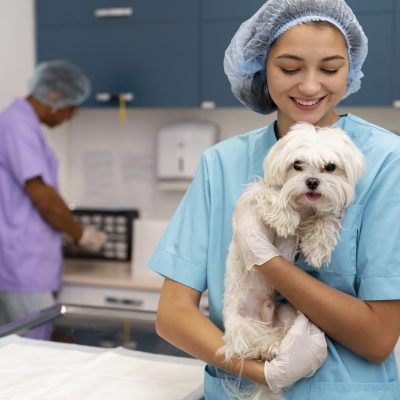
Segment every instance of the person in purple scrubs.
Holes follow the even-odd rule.
[[[53,128],[72,118],[76,109],[88,97],[90,90],[90,80],[76,67],[64,61],[57,61],[44,62],[38,65],[29,84],[29,93],[25,99],[18,98],[0,114],[0,310],[0,325],[16,320],[30,313],[53,305],[55,301],[54,294],[60,289],[62,276],[62,234],[66,235],[83,249],[94,252],[100,250],[106,240],[106,235],[91,226],[83,226],[76,221],[59,193],[57,174],[57,159],[47,142],[40,124]],[[48,339],[52,330],[48,326],[34,329],[26,334],[30,337]]]

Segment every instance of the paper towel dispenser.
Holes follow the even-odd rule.
[[[174,190],[185,189],[193,178],[203,152],[216,143],[217,137],[217,126],[207,123],[177,123],[163,128],[158,132],[157,163],[157,175],[159,183],[159,187],[166,190]]]

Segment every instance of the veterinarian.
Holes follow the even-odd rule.
[[[58,192],[57,165],[56,157],[47,143],[41,124],[53,128],[72,118],[75,111],[88,95],[90,90],[89,79],[76,67],[63,61],[53,61],[39,64],[29,84],[29,94],[25,99],[19,98],[0,114],[0,297],[0,324],[4,324],[54,304],[53,293],[60,289],[62,272],[62,232],[67,235],[83,248],[89,251],[98,251],[106,240],[106,235],[90,226],[83,226],[76,221]],[[27,336],[44,339],[50,335],[49,325],[43,328],[33,329]]]
[[[150,267],[165,277],[158,310],[157,331],[169,342],[207,363],[205,374],[205,399],[220,400],[229,398],[224,388],[225,379],[235,383],[235,374],[267,385],[286,399],[303,400],[400,400],[400,391],[397,368],[393,351],[400,329],[400,224],[392,222],[400,220],[400,188],[398,181],[400,166],[400,137],[351,114],[339,115],[334,109],[340,101],[360,89],[363,63],[367,54],[367,38],[350,8],[341,0],[268,0],[255,15],[240,26],[225,54],[224,67],[234,93],[244,105],[258,113],[267,114],[277,110],[277,119],[271,125],[222,142],[205,152],[194,179],[150,261]],[[299,259],[295,264],[285,261],[266,237],[263,251],[264,257],[255,267],[294,307],[302,312],[282,343],[280,353],[269,364],[247,359],[241,372],[236,362],[228,365],[216,353],[223,343],[222,305],[226,256],[232,235],[231,226],[232,211],[246,184],[263,175],[262,163],[271,146],[299,120],[323,127],[339,127],[346,131],[365,157],[367,168],[357,186],[355,199],[345,212],[340,233],[340,240],[327,267],[316,271]],[[209,319],[199,311],[200,296],[208,289]],[[328,350],[325,360],[323,336],[319,329],[325,333]]]

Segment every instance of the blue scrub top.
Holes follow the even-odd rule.
[[[267,153],[276,141],[273,123],[267,127],[220,142],[204,153],[195,177],[149,262],[149,267],[164,276],[202,292],[208,289],[210,319],[223,330],[222,312],[224,284],[225,262],[232,234],[231,220],[234,207],[246,184],[263,175],[262,163]],[[344,129],[366,157],[367,168],[356,189],[355,201],[347,208],[343,221],[338,245],[334,251],[330,265],[317,272],[300,259],[297,265],[319,280],[341,291],[364,300],[400,300],[400,137],[348,113],[339,119],[334,126]],[[397,367],[393,352],[384,363],[377,365],[369,362],[327,337],[329,352],[327,360],[313,377],[303,379],[284,392],[284,399],[291,400],[400,400],[400,388]],[[225,372],[207,365],[205,376],[205,399],[220,400],[229,399],[223,388],[223,379],[236,379]]]

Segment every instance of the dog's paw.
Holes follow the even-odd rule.
[[[332,219],[316,217],[313,217],[302,223],[299,230],[300,240],[300,249],[308,263],[316,268],[320,268],[329,264],[331,260],[331,255],[338,241],[338,234],[336,220]]]
[[[280,349],[280,341],[278,341],[270,345],[263,350],[260,355],[260,359],[264,361],[270,361],[275,358],[275,357],[278,353]]]
[[[318,269],[323,267],[329,264],[331,259],[331,254],[322,254],[320,249],[316,248],[311,251],[306,251],[302,250],[303,253],[306,261],[313,267]]]
[[[284,210],[282,210],[279,216],[276,217],[275,222],[275,229],[278,236],[286,238],[289,236],[294,235],[299,225],[300,221],[300,215],[296,212],[291,212]]]

